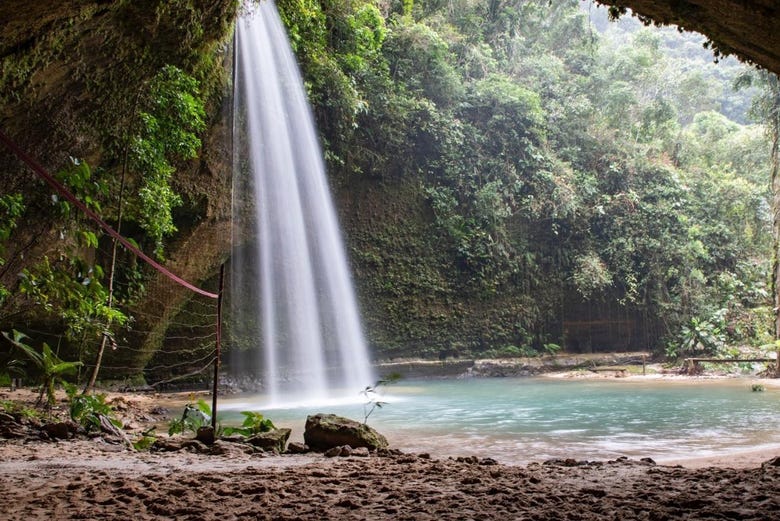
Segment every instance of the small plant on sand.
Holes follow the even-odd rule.
[[[210,425],[211,421],[212,412],[211,408],[203,399],[199,399],[196,403],[189,403],[185,405],[184,410],[180,419],[174,419],[169,426],[168,435],[181,434],[188,431],[196,434],[199,428]]]
[[[223,432],[226,435],[230,435],[237,434],[242,436],[249,437],[259,434],[263,432],[268,432],[276,428],[270,419],[264,418],[262,413],[250,411],[242,411],[241,414],[245,417],[241,427],[224,427]]]
[[[157,436],[155,432],[156,428],[157,427],[153,426],[148,429],[142,432],[140,437],[136,441],[132,442],[133,448],[137,451],[145,451],[151,448],[151,446],[157,441]]]
[[[20,332],[13,330],[11,334],[3,331],[2,335],[30,361],[34,364],[41,376],[41,389],[37,405],[43,404],[43,398],[46,397],[46,406],[51,407],[55,402],[55,386],[57,381],[61,381],[63,376],[74,372],[83,363],[79,362],[69,362],[61,360],[44,341],[40,352],[25,342],[29,337]]]
[[[41,419],[42,415],[40,411],[13,400],[0,400],[0,411],[15,417],[30,419]]]
[[[88,432],[97,431],[101,431],[101,423],[106,421],[115,427],[122,428],[122,422],[115,418],[113,408],[106,401],[106,396],[103,394],[81,394],[76,386],[66,384],[65,387],[68,398],[69,406],[69,412],[71,420],[78,423]]]
[[[381,397],[378,389],[382,386],[394,383],[401,379],[401,375],[397,373],[392,373],[386,377],[377,381],[373,386],[368,386],[360,392],[367,399],[363,406],[364,414],[364,420],[363,425],[367,424],[368,419],[375,410],[382,407],[388,403],[380,400]]]

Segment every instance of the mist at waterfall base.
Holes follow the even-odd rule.
[[[682,382],[650,380],[527,378],[476,378],[445,380],[406,380],[384,387],[380,399],[388,403],[368,416],[368,423],[387,437],[392,447],[411,453],[428,453],[436,457],[465,456],[491,457],[503,463],[525,463],[556,458],[603,460],[626,456],[633,458],[650,457],[659,462],[691,458],[723,455],[780,446],[780,388],[768,386],[765,392],[751,392],[751,382],[743,379],[701,380]],[[354,403],[328,407],[326,411],[307,406],[259,410],[279,426],[293,429],[291,440],[301,440],[306,415],[321,412],[331,412],[359,420],[363,420],[363,405]],[[220,419],[224,424],[241,423],[241,410],[258,410],[255,396],[231,396],[222,401]]]
[[[334,400],[343,397],[355,398],[360,390],[374,382],[340,229],[328,187],[322,154],[298,67],[273,1],[257,3],[237,22],[235,51],[233,231],[233,250],[230,263],[229,310],[229,341],[233,350],[262,350],[247,367],[234,368],[260,377],[267,403]]]

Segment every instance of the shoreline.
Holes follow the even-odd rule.
[[[148,521],[170,519],[190,521],[237,521],[246,519],[305,520],[411,520],[416,521],[520,519],[556,520],[560,519],[645,521],[649,519],[726,519],[763,520],[780,508],[780,443],[717,455],[655,461],[637,457],[592,461],[577,460],[577,453],[563,459],[522,463],[499,463],[489,456],[442,456],[392,450],[380,455],[327,458],[320,454],[274,456],[247,452],[238,444],[218,441],[209,454],[184,450],[173,452],[132,452],[106,437],[72,441],[8,440],[0,438],[0,501],[5,506],[0,517],[8,521],[38,521],[87,519]],[[133,421],[149,417],[154,407],[173,407],[191,399],[191,393],[130,394],[108,392],[108,399]],[[722,379],[666,378],[668,384],[719,383]],[[628,385],[649,380],[642,376],[617,378]],[[9,393],[0,392],[0,399],[7,399]]]
[[[623,375],[608,371],[600,372],[593,372],[580,369],[548,372],[538,374],[533,377],[560,379],[582,379],[609,380],[631,382],[662,382],[670,384],[698,384],[710,382],[721,383],[725,381],[759,383],[767,387],[780,388],[780,378],[772,378],[758,375],[734,373],[707,373],[696,375],[690,375],[658,371],[659,364],[648,364],[648,368],[657,370],[647,374],[628,373]]]
[[[657,460],[658,465],[671,466],[681,466],[688,469],[719,468],[730,469],[745,469],[760,468],[762,464],[776,457],[780,456],[780,444],[769,444],[759,448],[743,449],[739,449],[715,455],[684,457],[686,458],[666,458]]]
[[[202,398],[210,403],[211,392],[204,390],[199,391],[146,393],[99,391],[107,396],[107,401],[113,403],[120,417],[136,432],[154,425],[158,426],[158,431],[165,432],[162,427],[179,413],[170,414],[189,402]],[[529,378],[607,381],[628,385],[646,383],[666,385],[717,385],[728,384],[749,386],[755,384],[763,385],[767,389],[780,389],[780,379],[728,374],[683,375],[664,373],[617,375],[606,372],[594,372],[578,370],[565,370],[534,375]],[[769,443],[753,447],[737,447],[715,454],[683,456],[655,457],[656,463],[664,465],[681,465],[686,468],[696,469],[712,467],[740,469],[755,468],[780,454],[780,443]],[[18,400],[31,404],[36,394],[27,388],[14,391],[0,390],[0,400]],[[544,462],[544,458],[530,458],[515,462],[503,460],[504,465],[519,466]],[[150,410],[164,408],[169,412],[166,418],[154,417]],[[456,451],[461,454],[436,452],[436,457],[464,457],[466,451]],[[8,440],[0,438],[0,450],[9,446]],[[303,435],[299,426],[293,426],[294,435]],[[491,457],[489,453],[473,450],[482,457]],[[55,442],[54,446],[66,446],[70,441]],[[222,400],[230,399],[231,394],[222,394]],[[11,456],[7,451],[0,451],[4,458]],[[634,454],[631,458],[640,458],[648,455]],[[418,448],[405,449],[402,442],[402,450],[427,450]],[[475,375],[473,378],[496,378]],[[579,454],[570,454],[571,458],[577,458]],[[34,441],[35,445],[48,443]],[[116,456],[123,454],[119,451]]]

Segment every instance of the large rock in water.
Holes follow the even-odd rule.
[[[332,448],[347,445],[353,448],[364,447],[373,450],[387,447],[388,443],[385,437],[369,426],[350,419],[331,414],[317,413],[319,414],[308,416],[305,424],[304,441],[314,451],[326,451]]]

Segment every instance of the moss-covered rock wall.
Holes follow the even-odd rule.
[[[66,167],[71,156],[91,165],[94,180],[109,185],[109,196],[102,203],[101,214],[114,227],[119,223],[118,197],[120,182],[129,187],[125,197],[131,201],[139,181],[138,174],[126,168],[128,147],[141,119],[139,99],[148,91],[150,82],[165,66],[174,66],[197,81],[199,101],[205,106],[208,129],[199,136],[203,144],[198,159],[177,161],[171,183],[183,202],[172,214],[178,232],[167,239],[164,263],[184,279],[198,284],[212,276],[229,252],[230,182],[229,129],[224,95],[229,89],[230,36],[239,5],[236,0],[106,1],[34,2],[11,0],[0,3],[0,129],[53,174]],[[0,147],[1,194],[23,194],[25,208],[3,253],[5,264],[0,267],[0,282],[13,296],[0,303],[0,329],[29,329],[57,335],[66,327],[66,318],[46,314],[19,290],[19,273],[46,257],[55,262],[72,253],[75,244],[62,230],[68,226],[52,206],[52,192],[6,149]],[[114,375],[137,374],[155,352],[168,322],[192,294],[142,265],[137,267],[150,300],[136,299],[125,310],[134,317],[132,332],[117,336],[119,345],[132,347],[109,352],[104,363]],[[104,237],[96,251],[95,262],[108,270],[110,243]],[[142,242],[144,236],[134,224],[126,222],[123,231]],[[134,264],[131,256],[119,252],[123,263]]]

